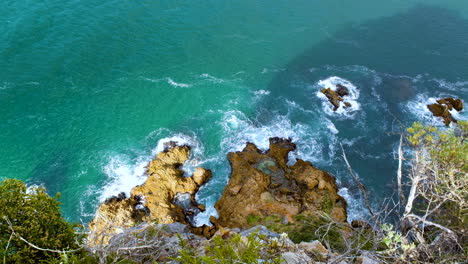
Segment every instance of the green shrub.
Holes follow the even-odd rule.
[[[58,193],[54,199],[48,195],[43,187],[28,187],[22,181],[13,179],[6,179],[0,183],[0,260],[7,263],[33,263],[50,262],[51,259],[59,259],[61,254],[36,249],[21,240],[18,236],[22,237],[26,240],[40,248],[56,250],[69,250],[79,248],[83,237],[75,232],[76,225],[69,223],[61,216],[58,199],[59,195]],[[11,222],[12,227],[17,236],[13,235],[7,220]]]
[[[459,120],[457,129],[440,129],[429,126],[425,126],[420,123],[414,123],[412,127],[408,128],[409,135],[408,139],[414,150],[415,156],[412,166],[418,169],[417,173],[423,176],[424,180],[418,186],[417,193],[419,198],[414,207],[414,212],[423,215],[427,212],[431,212],[427,218],[451,229],[459,234],[463,239],[467,240],[466,233],[466,227],[468,223],[468,130],[468,122]]]
[[[183,264],[229,264],[240,263],[253,264],[262,263],[269,264],[281,263],[281,258],[275,255],[275,250],[276,244],[269,244],[262,238],[253,233],[246,237],[242,237],[238,234],[232,236],[226,239],[219,236],[213,238],[207,246],[205,247],[204,252],[198,252],[185,241],[181,239],[181,244],[182,250],[179,251],[180,256],[173,259]]]
[[[346,247],[343,235],[344,233],[349,231],[346,226],[334,223],[325,216],[321,216],[313,214],[305,214],[294,215],[294,222],[290,222],[286,224],[282,224],[282,217],[277,215],[272,215],[264,217],[249,215],[247,219],[250,225],[258,225],[260,224],[277,233],[286,233],[294,243],[299,243],[303,241],[308,242],[313,240],[328,241],[331,248],[338,251],[344,250]],[[325,200],[325,206],[327,204]]]

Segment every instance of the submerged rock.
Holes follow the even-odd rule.
[[[326,172],[316,168],[309,162],[298,159],[295,164],[291,166],[287,165],[289,152],[296,150],[296,145],[289,139],[271,138],[269,151],[261,152],[254,144],[248,142],[243,151],[229,153],[228,157],[232,170],[229,182],[224,191],[222,196],[215,205],[219,215],[217,224],[224,227],[234,227],[247,228],[267,217],[277,216],[280,223],[282,218],[286,217],[288,223],[297,221],[297,216],[305,216],[325,214],[329,215],[332,220],[339,222],[345,222],[347,218],[346,211],[346,201],[338,193],[335,178]]]
[[[462,100],[458,99],[451,98],[449,97],[450,98],[445,98],[439,99],[436,103],[427,105],[428,108],[435,117],[442,117],[446,126],[449,126],[451,122],[457,123],[457,121],[452,115],[449,111],[453,110],[454,109],[457,111],[462,111],[463,109],[463,104]]]
[[[111,235],[133,226],[142,221],[151,222],[156,222],[160,224],[168,224],[179,222],[191,226],[193,225],[193,219],[197,213],[204,211],[204,207],[195,202],[195,195],[201,185],[203,185],[211,176],[211,171],[201,168],[197,168],[192,177],[184,177],[184,172],[179,168],[189,159],[190,149],[188,146],[177,146],[172,142],[166,150],[158,154],[156,158],[149,163],[147,167],[147,172],[148,178],[145,183],[132,189],[130,198],[127,198],[121,194],[117,197],[107,199],[105,203],[101,204],[96,213],[95,217],[89,225],[91,233],[89,237],[90,243],[106,243]]]
[[[334,106],[333,111],[337,111],[340,106],[340,102],[343,102],[343,108],[347,108],[351,107],[351,103],[344,101],[343,97],[346,96],[350,95],[349,89],[345,86],[340,84],[336,84],[336,90],[332,90],[331,88],[325,88],[321,89],[321,91],[327,98],[330,103]]]

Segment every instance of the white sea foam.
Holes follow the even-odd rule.
[[[107,165],[103,167],[104,173],[108,176],[109,181],[104,187],[100,197],[100,202],[111,196],[116,195],[121,192],[125,192],[128,196],[132,188],[136,186],[144,183],[147,178],[146,172],[146,166],[152,158],[160,152],[164,150],[164,143],[171,141],[177,142],[177,145],[187,145],[191,147],[191,157],[189,161],[184,164],[182,169],[189,175],[193,174],[194,169],[199,165],[203,151],[203,147],[196,138],[181,134],[174,134],[173,136],[160,139],[157,144],[156,148],[152,149],[151,154],[138,156],[136,159],[132,159],[125,155],[116,155],[111,157]]]
[[[128,196],[132,188],[143,183],[146,179],[145,171],[145,167],[149,161],[151,157],[141,157],[136,160],[130,160],[126,155],[121,155],[112,157],[109,162],[104,168],[104,172],[110,179],[109,183],[104,187],[100,197],[100,202],[111,196],[116,195],[121,192],[125,192]]]
[[[464,81],[450,82],[444,79],[431,79],[434,81],[438,83],[441,88],[443,88],[454,91],[458,91],[462,90],[463,91],[467,91],[468,89],[468,81]]]
[[[178,83],[173,80],[174,79],[167,77],[169,78],[166,78],[168,84],[169,84],[174,87],[181,87],[185,88],[190,87],[193,85],[182,83]]]
[[[203,160],[204,147],[195,136],[189,136],[184,134],[178,133],[168,137],[166,137],[159,140],[156,148],[152,150],[152,155],[155,156],[160,152],[164,150],[164,144],[171,141],[176,142],[180,146],[185,145],[190,146],[191,150],[190,152],[191,156],[189,160],[182,166],[182,170],[184,170],[186,176],[190,176],[195,170],[201,164]]]
[[[262,90],[257,90],[253,92],[255,95],[269,95],[270,93],[270,91],[261,89]]]
[[[156,79],[144,77],[141,77],[142,79],[150,82],[156,83],[163,82],[161,81],[165,82],[173,87],[177,87],[186,88],[193,86],[190,84],[182,83],[178,83],[173,80],[172,78],[168,77]]]
[[[217,210],[215,209],[213,205],[209,205],[211,206],[207,206],[205,211],[200,213],[196,215],[194,219],[195,223],[195,226],[199,227],[204,225],[211,226],[211,224],[209,220],[210,216],[213,216],[217,218],[219,217]]]
[[[206,73],[205,73],[198,76],[204,79],[206,79],[214,83],[222,83],[226,81],[220,78],[218,78]]]
[[[239,75],[244,74],[247,72],[243,71],[238,71],[240,72],[237,72],[231,76],[236,76]]]
[[[343,116],[347,118],[352,118],[356,112],[360,109],[360,105],[358,102],[359,94],[359,90],[349,81],[336,76],[333,76],[326,79],[321,80],[317,83],[318,89],[316,94],[322,101],[322,108],[326,114],[332,116],[336,115]],[[330,88],[336,92],[336,85],[339,84],[346,86],[348,89],[350,94],[344,97],[344,101],[348,102],[352,105],[346,109],[341,101],[340,106],[336,111],[333,111],[333,105],[329,102],[327,98],[319,89],[326,88]]]
[[[301,123],[294,124],[289,120],[287,116],[278,116],[265,125],[259,125],[250,120],[240,111],[226,111],[224,115],[221,125],[224,131],[224,136],[221,143],[222,148],[225,152],[234,151],[241,151],[245,146],[246,142],[254,143],[260,150],[267,150],[269,147],[269,138],[273,137],[290,138],[297,144],[297,150],[289,154],[290,162],[294,162],[296,158],[300,158],[314,162],[322,159],[322,153],[323,145],[317,141],[317,135],[313,133],[313,129],[308,125]]]
[[[359,220],[368,219],[368,215],[364,208],[366,208],[363,200],[359,198],[359,195],[355,193],[351,194],[348,188],[344,187],[340,188],[338,194],[340,195],[346,200],[347,204],[348,222],[350,222],[354,220]]]
[[[152,156],[156,155],[164,150],[164,144],[165,144],[172,141],[177,143],[177,145],[181,146],[186,145],[192,147],[191,152],[199,152],[204,151],[201,149],[201,145],[198,141],[194,136],[190,136],[180,133],[176,133],[171,136],[162,138],[158,141],[157,145],[152,151]]]
[[[326,125],[328,129],[329,129],[331,133],[336,134],[340,133],[339,132],[338,130],[332,121],[328,119],[326,119]]]
[[[417,120],[430,124],[434,126],[443,126],[443,119],[439,117],[434,117],[432,113],[431,113],[426,105],[435,103],[439,98],[446,97],[454,97],[450,95],[443,95],[436,98],[428,96],[424,94],[418,94],[416,98],[410,101],[404,105],[403,109],[408,112],[415,116]],[[459,112],[454,109],[453,108],[450,112],[455,119],[460,120],[468,120],[467,111],[464,110]]]
[[[436,103],[437,99],[433,97],[428,97],[428,96],[424,94],[420,94],[416,96],[416,98],[408,102],[404,105],[404,109],[415,116],[417,120],[434,125],[441,125],[442,123],[442,119],[437,118],[439,117],[434,117],[427,107],[428,104],[431,104]]]

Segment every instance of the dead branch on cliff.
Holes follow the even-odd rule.
[[[118,226],[116,226],[103,215],[99,215],[108,225],[100,231],[93,231],[88,234],[89,241],[87,242],[86,249],[96,255],[100,264],[112,263],[116,263],[128,260],[138,263],[154,262],[160,257],[164,247],[164,240],[161,239],[162,235],[161,230],[156,224],[146,223],[130,228],[123,229]],[[121,231],[116,233],[116,229]]]
[[[361,182],[359,179],[359,178],[354,172],[348,160],[342,144],[340,142],[340,146],[342,150],[342,155],[345,162],[349,171],[351,176],[352,176],[353,180],[357,186],[358,186],[363,197],[366,205],[366,207],[371,216],[374,216],[374,213],[371,207],[369,198],[365,187]]]

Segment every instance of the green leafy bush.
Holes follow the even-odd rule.
[[[418,186],[417,193],[419,197],[415,209],[416,213],[424,214],[431,212],[426,218],[430,219],[453,230],[466,239],[465,231],[468,218],[468,140],[468,122],[459,120],[457,128],[443,130],[429,126],[425,126],[420,123],[416,123],[407,130],[411,135],[407,138],[415,151],[415,158],[412,165],[415,170],[414,174],[418,173],[424,177]]]
[[[58,199],[59,195],[53,198],[48,195],[43,187],[28,187],[22,181],[13,179],[6,179],[0,183],[0,258],[3,262],[10,263],[39,263],[61,258],[59,253],[35,249],[20,239],[21,237],[38,247],[45,249],[58,250],[69,250],[79,248],[83,237],[75,232],[76,225],[69,223],[61,216]],[[16,235],[13,234],[12,227]],[[8,222],[8,220],[11,224],[11,228]]]
[[[246,237],[243,237],[237,234],[225,239],[220,236],[214,237],[206,247],[205,246],[204,252],[199,252],[194,248],[190,246],[188,242],[181,239],[181,244],[182,250],[179,251],[180,256],[174,259],[175,260],[183,264],[230,264],[239,263],[254,264],[261,263],[270,264],[281,263],[281,258],[275,255],[277,243],[269,243],[256,235],[255,232]]]

